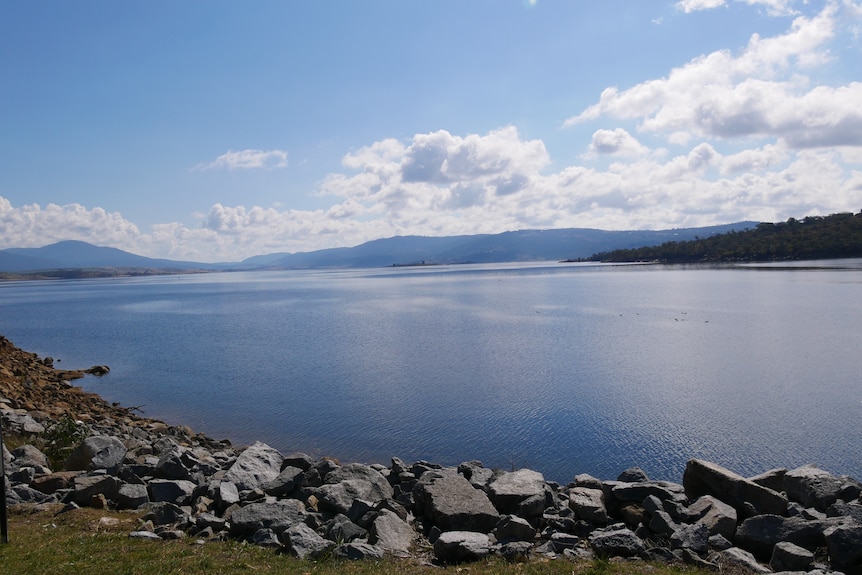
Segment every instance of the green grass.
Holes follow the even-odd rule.
[[[0,573],[59,575],[160,575],[276,574],[417,575],[437,574],[600,575],[704,575],[704,572],[682,567],[648,564],[641,562],[585,561],[576,563],[563,559],[537,559],[522,563],[510,563],[497,559],[440,568],[424,564],[418,560],[389,558],[381,561],[342,562],[329,559],[315,562],[293,558],[268,549],[233,541],[196,544],[193,539],[174,541],[151,541],[131,539],[127,535],[140,523],[136,514],[81,509],[58,515],[44,511],[36,513],[13,508],[9,514],[9,544],[0,546]]]

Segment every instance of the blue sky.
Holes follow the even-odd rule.
[[[588,2],[573,0],[404,0],[112,2],[86,1],[4,2],[0,15],[0,247],[31,247],[73,238],[151,256],[204,261],[235,261],[252,255],[345,246],[392,235],[451,235],[568,227],[631,229],[690,227],[752,219],[768,221],[862,209],[862,2],[855,0],[655,0]]]

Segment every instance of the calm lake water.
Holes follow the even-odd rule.
[[[284,452],[299,451],[354,461],[388,463],[391,456],[453,464],[477,458],[492,467],[537,469],[547,478],[567,483],[578,472],[613,480],[627,466],[640,465],[652,478],[679,481],[688,458],[707,458],[748,476],[772,468],[813,463],[837,474],[862,475],[862,259],[800,264],[722,268],[540,264],[239,273],[0,284],[0,332],[24,349],[62,359],[58,366],[70,369],[105,363],[113,369],[107,377],[82,380],[83,387],[127,406],[140,406],[145,414],[241,444],[261,440]]]

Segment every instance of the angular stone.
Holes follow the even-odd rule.
[[[488,536],[482,533],[466,531],[448,531],[442,533],[433,544],[434,553],[438,560],[445,563],[453,563],[478,560],[490,554],[491,548],[491,542]]]
[[[144,539],[160,541],[161,537],[155,533],[150,531],[133,531],[129,533],[129,538],[136,539]]]
[[[843,481],[828,472],[812,466],[803,466],[786,472],[783,481],[784,490],[790,500],[796,501],[807,507],[812,507],[820,511],[825,512],[829,506],[836,502],[839,493],[844,485]]]
[[[218,486],[217,497],[218,501],[225,507],[238,503],[240,500],[239,492],[235,484],[229,481],[221,481]]]
[[[667,512],[663,511],[657,511],[652,514],[648,527],[653,533],[660,535],[664,537],[669,537],[680,528],[680,525],[675,522]]]
[[[846,503],[839,501],[827,508],[826,516],[831,517],[848,517],[862,526],[862,504],[858,503]]]
[[[64,466],[69,470],[86,470],[105,469],[110,474],[115,474],[122,464],[127,451],[125,446],[120,439],[112,436],[92,436],[85,439],[69,456]]]
[[[177,480],[188,480],[192,476],[190,468],[186,465],[187,458],[183,457],[188,450],[180,446],[173,446],[161,454],[155,467],[155,474],[162,478]]]
[[[553,548],[556,553],[562,553],[568,549],[574,549],[580,541],[579,537],[575,535],[566,533],[556,532],[551,534],[550,541]]]
[[[348,542],[357,539],[366,537],[368,531],[353,522],[344,514],[338,514],[333,518],[328,527],[326,533],[326,537],[333,541]]]
[[[418,534],[415,530],[392,511],[385,509],[378,514],[372,525],[370,543],[374,544],[395,555],[404,556],[408,555],[411,547]]]
[[[773,571],[810,571],[814,558],[813,552],[788,542],[780,542],[775,545],[769,565]]]
[[[524,502],[532,498],[540,498],[539,505],[528,506],[533,516],[540,516],[544,508],[545,481],[541,473],[526,468],[512,472],[504,473],[494,479],[488,486],[490,496],[496,509],[502,513],[517,513],[523,515],[524,511],[522,507]]]
[[[692,500],[704,495],[712,495],[735,508],[743,516],[766,514],[784,515],[787,509],[787,500],[783,495],[749,480],[716,464],[693,458],[687,463],[683,478],[683,483],[686,495]]]
[[[16,448],[11,451],[12,460],[10,466],[6,468],[7,472],[13,469],[20,469],[26,467],[35,467],[40,466],[45,467],[49,467],[48,457],[34,446],[29,444],[25,444]]]
[[[696,522],[706,526],[710,535],[720,534],[730,541],[733,538],[737,524],[737,512],[733,507],[710,495],[706,495],[701,497],[691,505],[689,506],[688,511],[696,518]]]
[[[60,490],[67,489],[73,486],[75,477],[82,474],[78,471],[61,471],[35,478],[29,486],[43,493],[48,494],[54,493]]]
[[[606,558],[619,556],[622,557],[633,557],[639,555],[645,551],[645,547],[643,541],[633,532],[625,527],[621,529],[611,529],[593,532],[589,537],[590,544],[595,554],[599,557]]]
[[[300,559],[311,558],[315,558],[325,553],[334,547],[335,543],[322,537],[304,523],[298,523],[291,526],[284,531],[280,538],[283,544],[288,547],[291,553]]]
[[[116,500],[118,509],[129,510],[136,509],[149,502],[148,490],[146,485],[125,483],[119,488]]]
[[[324,478],[327,483],[318,488],[316,493],[322,508],[337,513],[348,514],[354,500],[359,499],[374,502],[393,498],[393,490],[387,479],[379,472],[368,466],[357,464],[349,464],[337,468],[327,473]]]
[[[611,493],[613,498],[620,502],[631,502],[641,504],[647,497],[652,495],[662,500],[669,500],[682,502],[686,500],[685,494],[682,485],[670,482],[662,481],[647,481],[643,482],[616,483],[611,486]]]
[[[91,498],[95,495],[102,495],[109,500],[114,500],[118,494],[120,483],[118,479],[110,475],[97,475],[93,476],[78,476],[74,478],[74,499],[77,504],[83,506],[90,506]]]
[[[830,527],[824,533],[833,568],[849,570],[862,568],[862,525],[853,522],[849,522]]]
[[[282,542],[277,534],[272,529],[266,528],[261,528],[254,532],[248,539],[252,544],[263,547],[272,548],[278,548],[282,546]]]
[[[333,558],[345,560],[357,560],[380,559],[384,558],[384,550],[376,546],[360,541],[353,541],[348,543],[336,546],[333,552]]]
[[[236,536],[249,535],[262,528],[273,529],[276,533],[280,533],[291,526],[303,521],[306,514],[304,505],[299,500],[287,499],[276,501],[272,503],[263,502],[253,503],[233,511],[227,519],[231,522],[230,534]]]
[[[577,518],[586,520],[599,525],[606,525],[608,521],[608,517],[607,510],[604,503],[604,495],[602,490],[582,487],[575,487],[570,490],[569,497],[569,508],[573,510]]]
[[[161,503],[150,503],[149,510],[142,518],[146,521],[152,521],[155,526],[170,525],[187,521],[189,518],[189,514],[177,505],[172,503],[163,502]]]
[[[575,476],[574,481],[576,487],[581,487],[585,488],[602,490],[602,481],[593,476],[588,474],[580,474]]]
[[[502,543],[513,541],[532,541],[536,535],[536,530],[526,519],[513,515],[507,515],[502,517],[492,532],[497,542]]]
[[[188,504],[197,486],[192,481],[180,480],[153,479],[148,485],[148,489],[150,500],[154,502],[168,502],[180,505]]]
[[[224,476],[223,480],[234,483],[239,491],[255,489],[276,478],[280,474],[283,457],[278,451],[261,442],[257,442],[243,451]]]
[[[760,558],[767,560],[771,557],[775,544],[782,541],[787,541],[803,547],[812,549],[824,543],[824,524],[820,521],[810,521],[798,516],[794,517],[783,517],[775,515],[759,515],[745,520],[740,524],[736,532],[735,543],[739,546],[750,551]]]
[[[489,533],[496,525],[499,520],[499,515],[486,494],[482,491],[471,486],[468,480],[451,470],[432,470],[424,473],[417,482],[413,492],[417,514],[426,516],[443,531],[471,531]]]
[[[285,455],[282,465],[282,470],[288,466],[295,467],[305,471],[311,468],[315,464],[315,460],[310,456],[306,454],[298,452]]]
[[[630,467],[622,472],[618,477],[616,481],[628,483],[641,482],[649,481],[647,474],[643,470],[638,467]]]
[[[703,524],[695,524],[691,525],[683,525],[670,536],[671,549],[689,549],[698,554],[706,552],[708,545],[709,533],[707,527]]]
[[[757,484],[777,492],[781,492],[784,488],[783,486],[784,476],[787,472],[787,468],[776,468],[747,479]]]
[[[730,567],[740,568],[751,573],[755,573],[764,574],[771,573],[770,569],[758,562],[754,555],[744,550],[737,547],[731,547],[731,548],[718,552],[714,561],[720,566],[725,568]]]
[[[297,467],[289,466],[283,466],[278,476],[262,485],[262,489],[266,494],[277,497],[285,496],[301,485],[304,475],[303,470]]]

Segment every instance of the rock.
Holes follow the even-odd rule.
[[[217,499],[224,508],[240,502],[240,498],[238,490],[235,484],[229,481],[221,481],[218,486],[217,493]]]
[[[154,479],[148,483],[148,489],[150,500],[154,502],[168,502],[180,505],[184,505],[189,503],[197,485],[191,481],[181,480],[174,480]]]
[[[177,480],[188,480],[192,476],[191,471],[187,463],[188,459],[183,457],[187,450],[180,446],[175,445],[161,454],[155,467],[155,474],[162,478]]]
[[[340,545],[334,548],[333,553],[334,559],[353,560],[382,559],[384,556],[384,550],[376,546],[360,541],[354,541]]]
[[[11,454],[12,462],[6,470],[19,469],[26,467],[35,467],[40,466],[45,467],[49,467],[49,462],[47,456],[34,446],[29,444],[25,444],[12,450]]]
[[[370,543],[374,544],[388,552],[401,556],[407,556],[417,535],[413,528],[392,511],[384,508],[372,524]]]
[[[256,442],[255,444],[243,451],[224,476],[223,480],[234,483],[239,491],[255,489],[276,478],[280,473],[283,460],[282,455],[276,450],[261,442]]]
[[[270,503],[264,502],[253,503],[235,510],[227,518],[231,523],[230,534],[236,536],[250,535],[259,529],[266,528],[273,529],[276,533],[280,533],[293,525],[302,522],[306,514],[304,505],[299,500],[287,499]]]
[[[505,543],[513,541],[532,541],[536,535],[536,530],[526,519],[513,515],[507,515],[502,517],[492,532],[497,542],[501,543]]]
[[[280,538],[283,544],[289,549],[292,554],[301,559],[318,557],[334,547],[335,543],[324,538],[319,535],[312,529],[303,523],[298,523],[291,526],[284,531]]]
[[[317,489],[316,494],[323,509],[329,510],[337,513],[348,514],[354,500],[359,499],[375,502],[393,498],[393,489],[384,476],[369,466],[358,464],[349,464],[333,470],[326,474],[324,478],[326,483]]]
[[[111,436],[92,436],[87,438],[71,453],[66,461],[65,466],[68,470],[87,470],[104,469],[110,474],[116,474],[122,464],[127,451],[125,446],[119,438]]]
[[[541,516],[544,506],[545,481],[541,473],[527,469],[523,469],[513,472],[504,473],[494,479],[488,486],[490,497],[496,509],[501,513],[514,513],[522,516],[530,516],[534,517]],[[532,498],[539,498],[539,505],[527,505],[529,515],[524,513],[524,503]]]
[[[276,497],[282,497],[287,495],[301,485],[304,474],[303,470],[297,467],[289,466],[282,466],[280,473],[272,480],[262,485],[263,491],[268,495]]]
[[[441,534],[433,544],[434,553],[437,559],[445,563],[454,563],[477,560],[489,555],[491,550],[491,542],[487,535],[482,533],[466,531],[446,531]]]
[[[819,521],[810,521],[800,517],[783,517],[775,515],[759,515],[745,520],[740,524],[736,532],[735,543],[739,546],[766,560],[771,557],[775,544],[782,541],[787,541],[806,548],[814,548],[824,543],[824,523]]]
[[[119,489],[120,481],[111,475],[96,475],[90,476],[76,476],[73,481],[74,489],[74,500],[78,505],[85,506],[89,506],[94,495],[102,495],[109,500],[114,500],[117,496]]]
[[[656,511],[651,516],[648,528],[654,533],[664,537],[671,537],[681,526],[673,520],[671,516],[666,511]]]
[[[284,457],[281,470],[289,466],[301,469],[303,472],[308,470],[315,464],[315,460],[310,456],[303,453],[295,452]]]
[[[555,553],[562,553],[568,549],[574,549],[578,544],[581,539],[577,536],[572,534],[557,532],[551,534],[550,541]]]
[[[110,368],[105,365],[95,365],[83,371],[88,374],[100,377],[106,375],[110,372]]]
[[[776,468],[747,479],[757,484],[777,492],[781,492],[784,488],[783,484],[784,476],[787,472],[787,468]]]
[[[570,490],[569,497],[569,506],[575,513],[576,517],[586,520],[599,525],[606,525],[608,521],[608,516],[604,501],[603,490],[583,487],[575,487]]]
[[[189,514],[177,505],[172,503],[162,502],[160,503],[153,503],[149,504],[149,511],[141,518],[146,521],[152,521],[154,525],[158,526],[163,525],[171,525],[189,520]]]
[[[683,525],[670,536],[671,549],[689,549],[698,554],[706,552],[708,547],[709,532],[705,524],[695,524],[691,525]]]
[[[522,561],[528,559],[533,547],[531,542],[525,541],[511,541],[501,545],[498,552],[501,557],[510,562]]]
[[[810,551],[789,542],[780,542],[775,545],[769,566],[772,570],[777,572],[784,571],[809,571],[812,566],[814,558],[814,554]]]
[[[619,556],[620,557],[631,557],[638,556],[646,550],[643,541],[633,532],[626,528],[617,528],[598,531],[593,532],[588,539],[595,554],[599,557],[606,558]]]
[[[77,471],[61,471],[37,477],[30,483],[31,487],[45,494],[51,494],[55,492],[73,487],[74,483],[74,478],[82,474]]]
[[[363,528],[351,521],[346,515],[338,514],[331,521],[326,531],[326,537],[332,541],[349,542],[355,539],[365,538],[368,532]]]
[[[31,434],[40,434],[45,432],[45,427],[39,423],[31,416],[25,413],[17,413],[13,411],[3,410],[0,413],[0,423],[11,433],[24,435]]]
[[[833,568],[848,570],[860,571],[862,567],[862,525],[854,522],[849,522],[830,527],[824,531],[826,543],[832,563]]]
[[[133,531],[129,533],[129,538],[138,539],[147,539],[152,540],[161,541],[161,537],[155,533],[150,531]]]
[[[839,493],[844,485],[842,480],[825,471],[809,465],[797,468],[786,472],[783,479],[783,486],[788,498],[798,502],[807,507],[812,507],[820,511],[825,512],[829,506],[836,502]]]
[[[670,482],[662,481],[647,481],[643,482],[631,482],[627,483],[615,482],[608,482],[606,485],[610,487],[611,496],[617,501],[622,502],[631,502],[640,504],[650,495],[654,496],[663,501],[668,500],[681,502],[686,500],[682,485]]]
[[[443,531],[470,531],[489,533],[496,525],[499,520],[499,514],[483,491],[473,488],[467,479],[450,470],[429,470],[421,476],[413,490],[417,514],[426,516]]]
[[[628,483],[649,481],[647,474],[643,470],[638,467],[630,467],[622,472],[618,477],[616,481]]]
[[[697,523],[705,525],[708,530],[710,535],[720,534],[729,540],[733,538],[737,524],[737,512],[733,507],[709,495],[705,495],[697,499],[688,509]]]
[[[858,503],[846,503],[839,501],[827,508],[826,516],[831,517],[848,517],[862,526],[862,504]]]
[[[136,509],[149,502],[148,490],[146,485],[124,483],[119,488],[116,500],[118,509],[127,510]]]
[[[769,568],[759,563],[751,553],[737,547],[733,547],[719,552],[714,557],[713,561],[723,568],[732,567],[740,568],[751,573],[758,573],[762,574],[771,573]]]
[[[282,542],[273,529],[263,528],[254,532],[248,539],[252,544],[263,547],[274,548],[279,548],[282,546]]]
[[[787,509],[787,500],[783,495],[749,480],[718,465],[698,459],[692,459],[687,463],[683,478],[684,493],[692,500],[704,495],[712,495],[735,508],[744,517],[762,514],[784,515]]]

